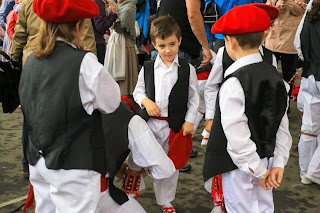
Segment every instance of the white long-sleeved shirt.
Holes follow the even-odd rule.
[[[223,64],[222,64],[224,49],[226,47],[221,47],[218,51],[216,58],[216,59],[212,68],[205,87],[204,92],[204,96],[206,108],[206,112],[205,117],[207,119],[213,119],[214,117],[216,101],[216,99],[220,86],[221,81],[222,83],[223,77]],[[272,65],[277,68],[277,61],[274,55],[273,56],[273,60]],[[259,52],[263,55],[264,55],[263,49],[261,45],[259,48]]]
[[[267,170],[261,159],[256,151],[256,144],[250,139],[251,135],[248,123],[248,119],[245,113],[245,96],[241,85],[238,79],[234,77],[231,77],[221,86],[219,96],[219,101],[221,113],[221,123],[228,142],[227,146],[227,150],[235,165],[242,171],[259,179],[262,179]],[[287,113],[285,113],[282,119],[278,130],[276,134],[276,144],[274,152],[273,165],[272,167],[279,167],[284,168],[289,158],[289,153],[292,143],[292,139],[289,130],[289,123]],[[231,74],[240,68],[250,64],[262,62],[262,56],[258,53],[241,58],[232,64],[225,72],[225,77]],[[287,92],[290,86],[286,85]]]
[[[172,64],[169,68],[165,65],[159,55],[158,55],[155,61],[154,66],[155,97],[155,103],[161,111],[161,117],[168,117],[168,113],[169,97],[170,93],[178,78],[178,67],[180,66],[178,62],[178,56],[176,56]],[[187,106],[188,110],[186,114],[185,121],[189,122],[194,124],[200,100],[197,78],[195,70],[193,66],[189,65],[190,69],[189,83],[188,102]],[[144,76],[144,68],[142,67],[139,74],[137,84],[133,93],[134,101],[142,108],[144,108],[141,103],[144,98],[147,98],[145,87]]]
[[[79,87],[81,99],[84,108],[89,115],[96,109],[104,113],[112,113],[118,108],[121,100],[120,97],[120,90],[118,85],[114,80],[106,69],[98,61],[96,56],[92,53],[87,53],[84,57],[80,67],[79,82]],[[133,162],[129,162],[129,166],[136,170],[141,170],[141,168],[147,168],[151,176],[156,179],[169,178],[176,170],[174,164],[168,157],[156,140],[152,132],[145,121],[137,115],[130,120],[128,127],[128,137],[129,143],[128,147],[131,151]],[[70,44],[71,46],[76,47]]]
[[[311,10],[312,6],[312,4],[313,0],[310,0],[308,4],[305,12],[301,20],[296,32],[295,37],[293,44],[298,53],[299,58],[302,60],[304,60],[304,59],[301,48],[301,44],[300,35],[302,31],[303,26],[306,16],[307,12]]]

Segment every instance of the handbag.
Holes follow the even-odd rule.
[[[204,18],[204,23],[212,24],[216,22],[218,20],[219,16],[216,4],[213,0],[212,2],[208,3],[205,7],[203,14]]]

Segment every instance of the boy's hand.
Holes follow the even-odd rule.
[[[182,127],[183,135],[184,136],[185,136],[192,133],[194,129],[194,124],[186,121],[183,125]]]
[[[144,98],[141,103],[146,109],[148,113],[149,116],[154,117],[160,117],[161,115],[161,111],[157,105],[151,100],[147,98]]]
[[[210,133],[211,131],[212,126],[213,122],[213,120],[207,120],[205,124],[205,130]]]
[[[281,187],[280,186],[281,181],[282,182],[284,171],[284,169],[280,167],[276,167],[272,168],[269,176],[267,180],[269,185],[272,187],[277,188]]]
[[[268,184],[267,179],[268,178],[270,174],[270,170],[268,168],[267,171],[265,175],[264,174],[264,179],[259,180],[260,185],[263,189],[268,190],[272,189],[270,188],[272,187]]]

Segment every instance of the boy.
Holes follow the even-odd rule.
[[[287,162],[292,141],[288,128],[287,108],[288,98],[287,93],[288,89],[276,69],[271,65],[263,61],[258,49],[262,42],[265,30],[269,28],[271,24],[269,16],[263,9],[250,5],[243,5],[231,10],[214,24],[211,32],[224,34],[225,43],[228,54],[234,62],[225,72],[217,100],[215,116],[206,152],[203,173],[205,183],[218,174],[222,174],[222,184],[227,212],[231,213],[235,212],[240,213],[274,212],[274,207],[271,187],[278,188],[282,180],[284,168]]]
[[[139,104],[142,109],[139,114],[146,120],[157,140],[167,154],[169,150],[169,138],[182,129],[184,136],[193,132],[195,119],[199,103],[199,96],[196,73],[193,67],[184,60],[178,57],[177,55],[181,41],[181,34],[180,29],[175,20],[170,16],[163,16],[154,20],[151,25],[150,35],[153,46],[157,49],[159,53],[155,61],[146,62],[140,72],[135,90],[133,94],[135,101]],[[163,180],[154,180],[153,183],[157,202],[162,208],[164,213],[176,211],[170,202],[174,200],[178,179],[178,170],[171,177]]]

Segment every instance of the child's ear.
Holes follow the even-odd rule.
[[[236,39],[235,38],[235,37],[227,35],[225,37],[227,41],[228,43],[229,41],[230,48],[233,49],[235,48],[238,43]]]
[[[151,42],[154,48],[157,49],[156,44],[156,43],[152,41],[153,42]]]
[[[180,36],[178,44],[179,44],[179,47],[181,45],[182,37]]]
[[[80,25],[81,21],[79,21],[81,20],[77,21],[76,26],[76,31],[79,32],[80,30]]]

